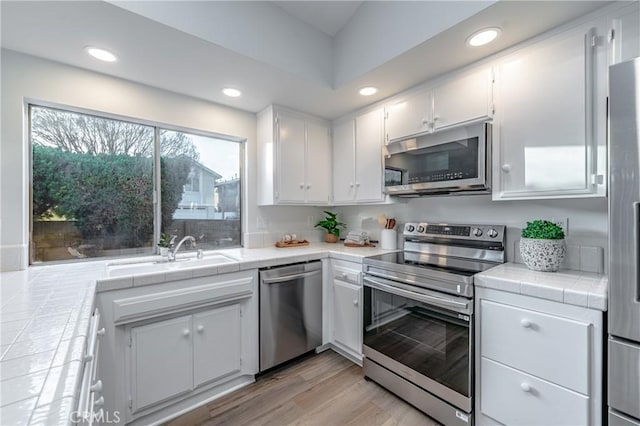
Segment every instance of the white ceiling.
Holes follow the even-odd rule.
[[[328,35],[333,37],[345,26],[363,2],[364,1],[274,1],[273,3],[283,9],[288,13]]]
[[[603,1],[501,1],[484,9],[419,43],[400,49],[380,65],[368,67],[336,86],[332,78],[334,38],[296,18],[270,2],[201,2],[180,1],[179,13],[169,7],[173,2],[134,2],[152,7],[173,18],[171,26],[158,22],[158,17],[149,18],[110,3],[101,2],[24,1],[1,1],[2,47],[257,113],[272,102],[331,119],[409,88],[425,80],[466,65],[604,5]],[[491,25],[503,27],[503,36],[493,45],[473,50],[466,47],[464,41],[472,31]],[[342,37],[354,22],[366,20],[364,14],[382,6],[393,12],[393,2],[363,2],[336,37]],[[82,49],[88,45],[102,46],[116,52],[120,59],[112,64],[98,62],[88,57]],[[375,27],[363,25],[366,30],[380,33],[393,43],[395,28],[382,25]],[[366,99],[357,94],[357,88],[371,84],[378,86],[381,92]],[[222,96],[221,89],[227,85],[242,89],[243,96],[233,99]],[[319,8],[319,2],[291,2],[294,9]],[[406,7],[427,7],[431,2],[400,2]],[[250,24],[240,16],[253,11],[256,16]],[[236,14],[236,19],[225,22],[227,12]],[[212,7],[223,16],[211,16]],[[360,52],[352,51],[353,58],[357,62]],[[448,2],[461,8],[462,2]],[[272,24],[275,19],[279,24],[276,28]]]

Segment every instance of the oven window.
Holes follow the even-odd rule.
[[[426,304],[365,286],[364,325],[364,344],[421,374],[446,386],[467,397],[470,396],[470,326],[468,322],[457,318],[455,313],[448,314],[431,308]]]

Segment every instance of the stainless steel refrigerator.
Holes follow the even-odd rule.
[[[609,126],[610,182],[609,205],[609,244],[610,248],[609,273],[609,304],[608,317],[609,321],[608,356],[608,416],[610,425],[640,426],[640,58],[610,66],[609,83]]]

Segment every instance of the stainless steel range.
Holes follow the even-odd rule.
[[[424,223],[405,223],[404,233],[404,251],[396,252],[365,258],[363,364],[365,376],[375,381],[445,425],[468,425],[473,423],[473,368],[474,314],[473,309],[474,275],[505,262],[505,226],[493,225],[460,225]]]

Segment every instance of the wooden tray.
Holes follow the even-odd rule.
[[[295,247],[306,246],[310,244],[309,241],[305,240],[293,240],[295,241],[285,242],[276,242],[275,246],[278,248],[293,247]]]
[[[367,243],[363,245],[358,244],[354,243],[345,242],[344,245],[346,247],[360,248],[365,247],[376,247],[376,245],[371,243]]]

